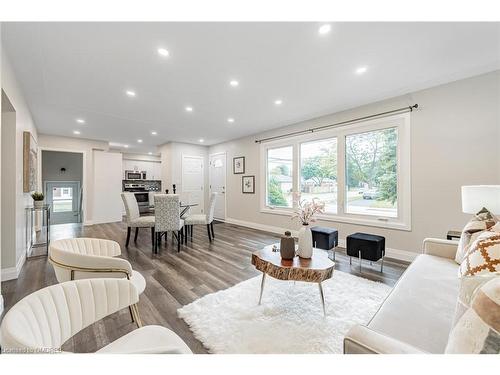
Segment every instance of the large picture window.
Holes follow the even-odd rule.
[[[397,229],[411,230],[410,150],[410,115],[405,113],[326,130],[277,140],[261,144],[261,152],[263,163],[262,189],[265,193],[261,206],[261,212],[289,215],[297,205],[294,192],[300,193],[301,199],[317,198],[325,203],[325,212],[319,219],[366,225],[386,227]]]
[[[346,212],[355,214],[372,215],[383,217],[397,217],[398,186],[397,169],[397,128],[392,128],[356,134],[346,136],[346,158]]]
[[[285,207],[292,207],[293,203],[293,174],[293,147],[291,146],[278,148],[269,149],[267,153],[267,203],[270,206]]]
[[[302,199],[308,199],[317,198],[321,200],[325,203],[325,213],[337,213],[337,139],[335,138],[321,140],[308,142],[300,144],[300,190]]]

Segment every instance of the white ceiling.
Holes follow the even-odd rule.
[[[74,129],[81,131],[80,137],[102,140],[130,145],[128,152],[155,152],[155,146],[170,141],[197,143],[202,137],[208,145],[252,134],[371,102],[500,68],[500,23],[332,23],[331,33],[321,36],[317,33],[320,23],[2,23],[2,41],[24,92],[40,133],[73,136]],[[160,57],[156,51],[160,46],[169,50],[169,58]],[[358,75],[354,71],[361,66],[368,66],[366,74]],[[137,95],[132,99],[125,94],[126,89],[133,89]],[[231,78],[240,81],[237,88],[228,85]],[[85,118],[86,125],[76,124],[76,118]],[[275,106],[274,101],[279,98],[283,100],[282,106]],[[193,106],[191,114],[185,111],[185,106]],[[235,118],[234,124],[226,122],[229,117]],[[151,136],[151,130],[158,131],[158,136]]]

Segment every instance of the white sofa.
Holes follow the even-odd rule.
[[[451,328],[459,291],[458,265],[454,260],[457,249],[458,242],[432,238],[423,240],[423,254],[419,255],[407,269],[375,315],[366,326],[357,325],[351,328],[344,339],[344,354],[393,354],[444,353]]]

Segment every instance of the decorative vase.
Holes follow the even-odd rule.
[[[308,224],[303,224],[298,234],[298,253],[299,257],[308,259],[312,257],[312,248],[313,250],[312,241],[312,233],[310,228]]]
[[[295,241],[293,237],[291,237],[291,233],[290,231],[286,231],[284,236],[281,237],[280,246],[280,250],[281,258],[285,260],[290,260],[294,258],[295,256]]]
[[[39,208],[43,207],[44,203],[43,200],[34,200],[34,208]]]

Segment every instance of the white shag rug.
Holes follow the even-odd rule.
[[[258,305],[261,276],[250,279],[225,290],[205,296],[178,310],[179,316],[186,321],[195,336],[211,353],[224,354],[253,354],[280,353],[300,354],[305,353],[323,353],[342,354],[343,338],[351,326],[358,324],[366,324],[377,310],[391,289],[389,286],[335,270],[332,279],[323,282],[327,315],[324,317],[317,283],[282,281],[267,277],[261,306]]]

